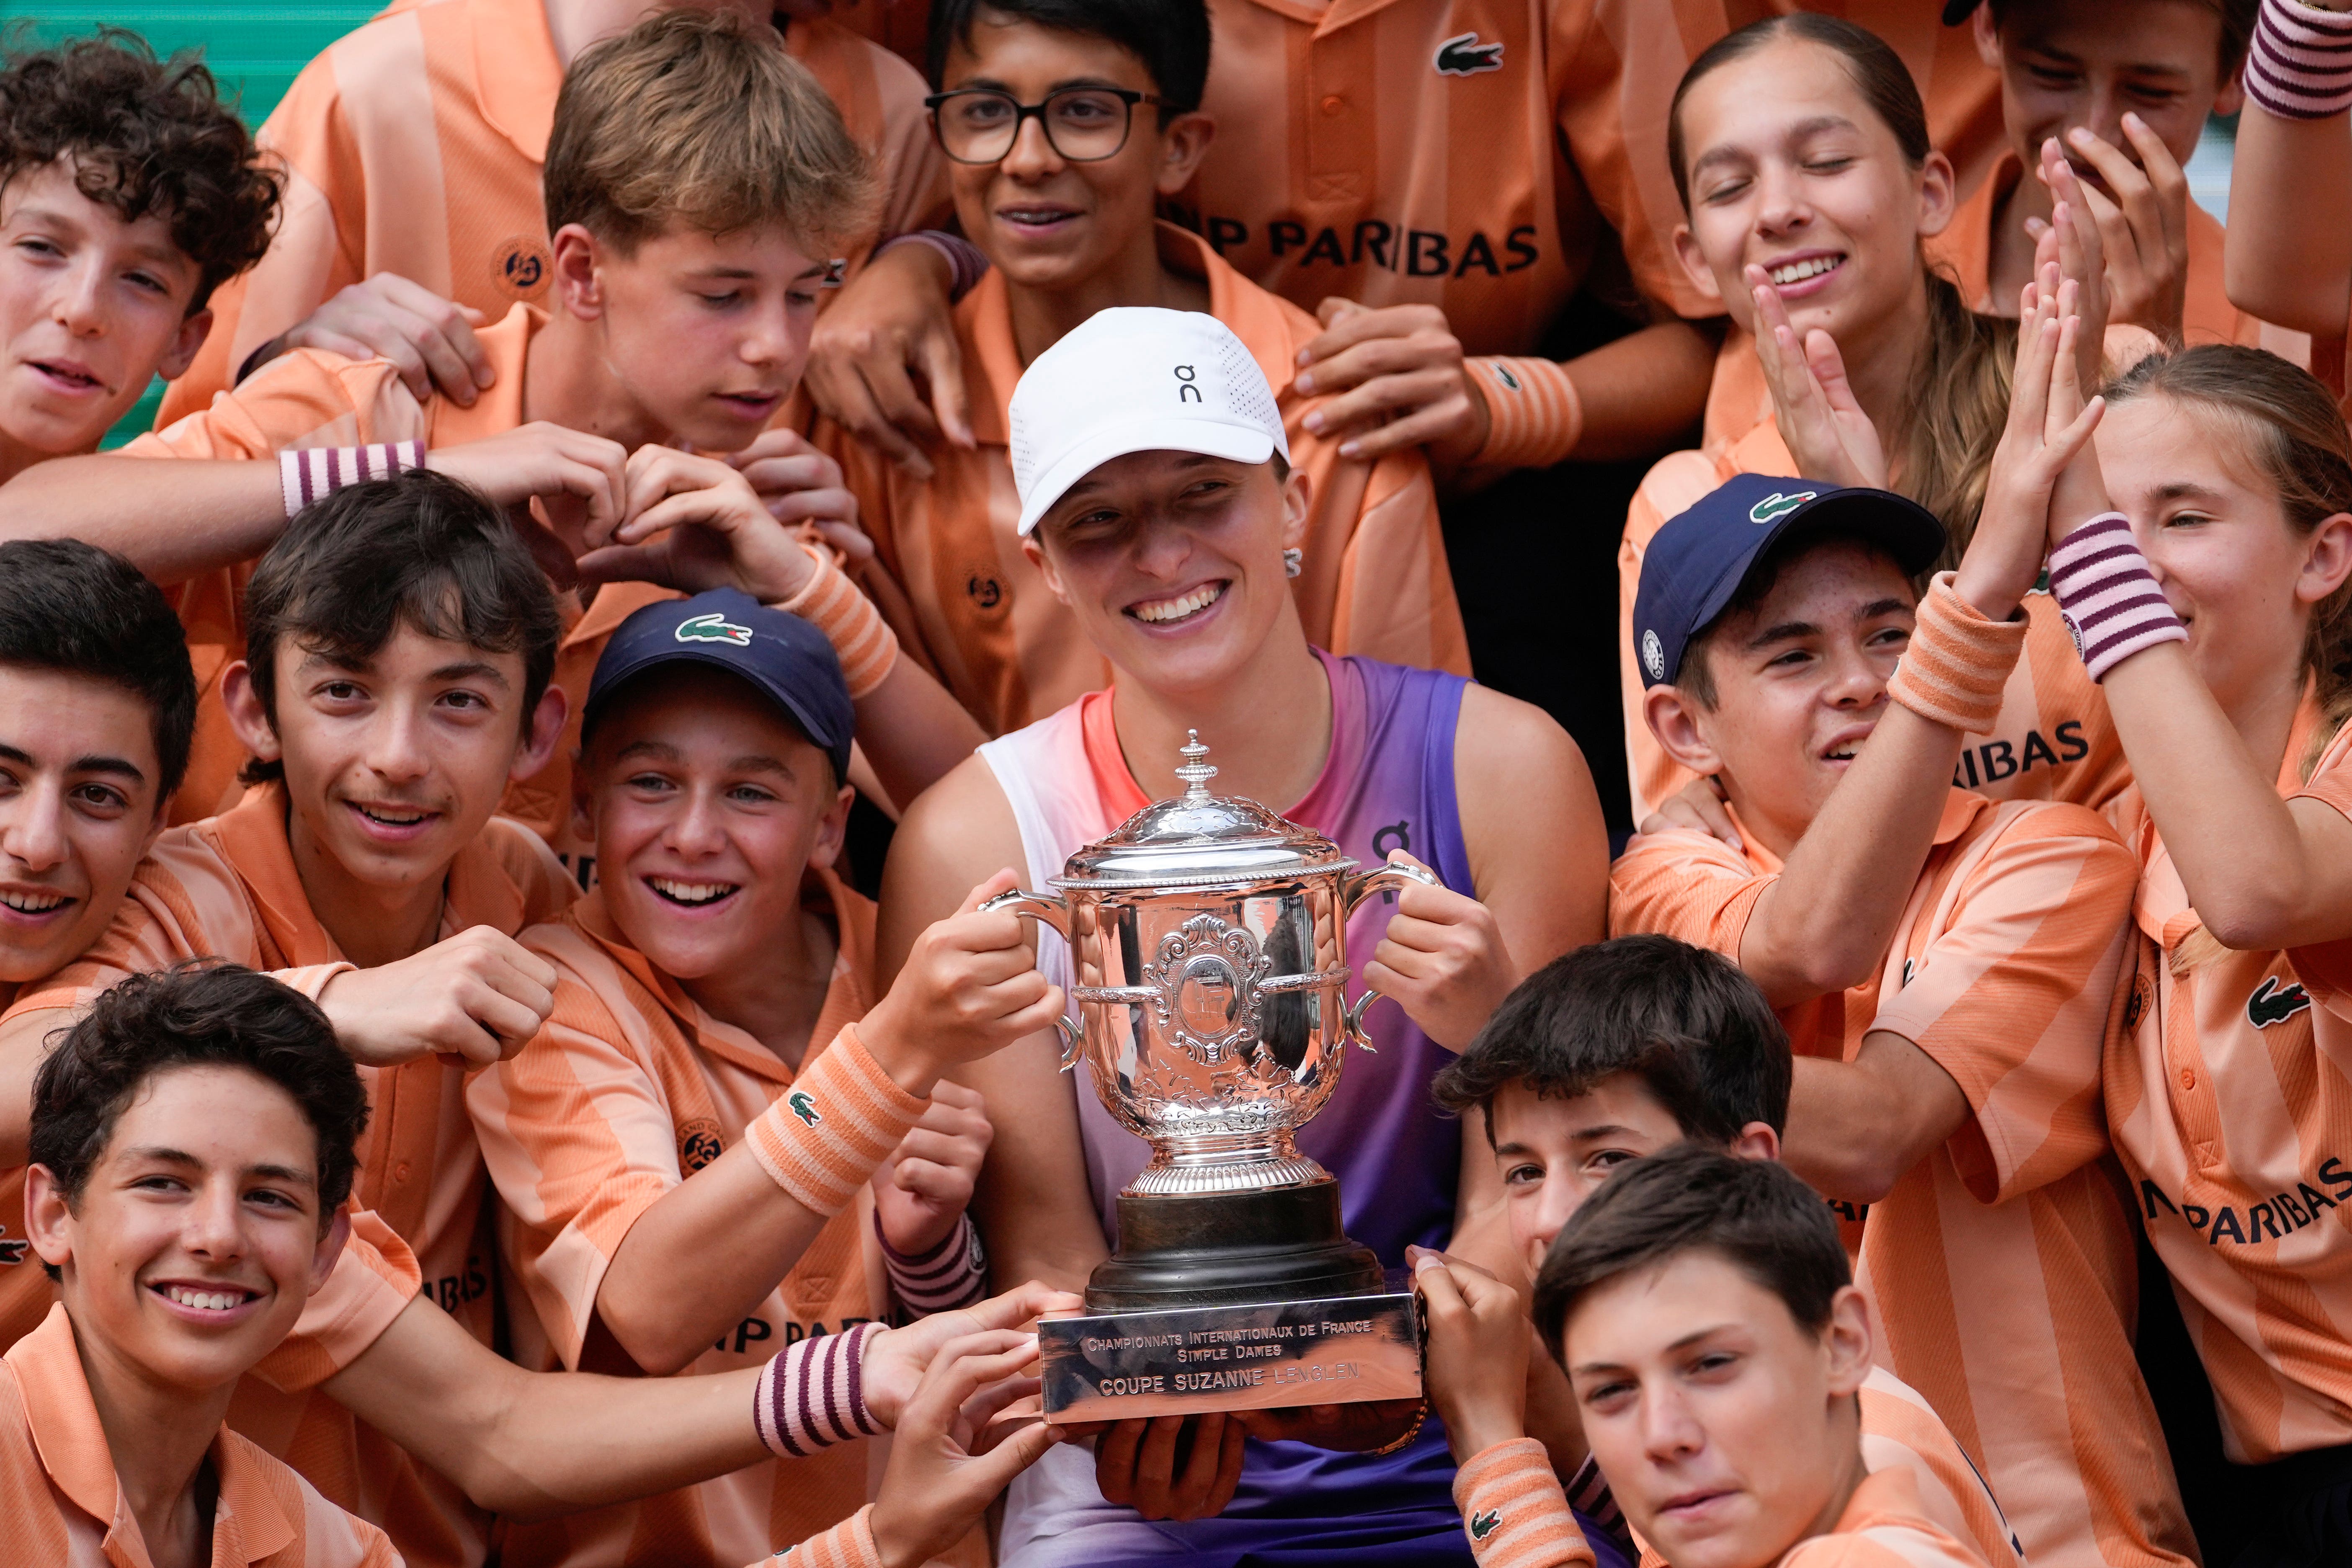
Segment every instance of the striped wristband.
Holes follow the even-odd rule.
[[[2050,554],[2049,583],[2078,653],[2095,683],[2122,659],[2162,642],[2188,640],[2188,635],[2157,584],[2123,514],[2108,511],[2074,529]]]
[[[353,484],[393,478],[401,472],[425,466],[425,444],[420,439],[342,447],[318,447],[279,452],[282,499],[286,515],[290,518],[336,489]]]
[[[898,658],[899,643],[874,604],[840,568],[827,549],[802,541],[803,546],[814,563],[815,572],[800,592],[778,606],[808,621],[826,637],[840,661],[849,694],[854,700],[868,695],[887,679]]]
[[[1524,1436],[1488,1447],[1460,1467],[1452,1487],[1478,1568],[1531,1568],[1593,1562],[1593,1556],[1570,1508],[1546,1450],[1538,1439]]]
[[[950,303],[962,300],[985,274],[990,265],[984,253],[964,237],[938,230],[919,230],[893,237],[876,250],[877,258],[901,245],[917,244],[929,247],[946,260],[951,270]]]
[[[2245,92],[2259,107],[2276,117],[2293,120],[2326,118],[2352,108],[2352,14],[2322,10],[2288,0],[2263,0],[2243,71]]]
[[[747,1140],[755,1158],[787,1195],[816,1214],[828,1217],[839,1212],[920,1118],[928,1103],[896,1085],[869,1055],[853,1025],[846,1025],[787,1091],[747,1126]]]
[[[1570,457],[1580,438],[1584,421],[1580,397],[1563,365],[1549,360],[1530,357],[1478,356],[1465,360],[1465,369],[1477,383],[1490,413],[1489,435],[1474,461],[1475,466],[1516,468],[1549,467]]]
[[[868,1502],[849,1518],[797,1544],[778,1551],[770,1562],[779,1562],[790,1568],[886,1568],[870,1524],[874,1505]]]
[[[868,1341],[883,1325],[866,1321],[838,1332],[800,1341],[769,1361],[761,1372],[755,1394],[755,1424],[765,1447],[782,1458],[805,1458],[822,1448],[864,1436],[882,1436],[884,1429],[874,1418],[864,1399],[862,1362]]]
[[[884,1234],[878,1211],[875,1217],[875,1229],[894,1297],[913,1319],[975,1305],[985,1294],[985,1255],[969,1213],[962,1215],[948,1237],[920,1254],[905,1254],[894,1248]]]
[[[1888,697],[1934,722],[1967,733],[1989,733],[1999,715],[2006,685],[2022,650],[2029,623],[2022,615],[2003,622],[1993,622],[1960,598],[1954,588],[1955,573],[1937,574],[1919,605],[1915,629],[1888,685]]]

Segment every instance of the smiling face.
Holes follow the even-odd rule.
[[[334,1261],[318,1193],[319,1138],[298,1102],[279,1086],[240,1067],[176,1066],[152,1076],[133,1092],[76,1199],[68,1205],[44,1166],[33,1166],[26,1182],[27,1225],[41,1258],[62,1269],[61,1291],[85,1352],[99,1365],[193,1395],[224,1390],[282,1341]]]
[[[403,623],[373,657],[351,666],[284,639],[278,652],[274,727],[263,714],[244,666],[228,672],[228,709],[240,739],[257,757],[282,763],[290,808],[289,829],[298,864],[315,897],[314,875],[393,889],[438,882],[460,849],[475,839],[497,808],[509,778],[526,776],[542,763],[561,726],[563,698],[551,686],[534,714],[523,711],[523,657],[426,637]]]
[[[1182,189],[1206,149],[1212,122],[1198,113],[1174,116],[1163,129],[1155,105],[1135,104],[1126,142],[1110,158],[1072,163],[1053,147],[1039,118],[1024,121],[1011,153],[994,164],[950,163],[951,187],[962,229],[1013,284],[1041,290],[1065,291],[1111,270],[1138,247],[1151,247],[1156,202]],[[1151,95],[1159,89],[1141,59],[1108,39],[1054,29],[984,9],[976,14],[968,37],[950,47],[941,77],[942,91],[983,87],[1002,90],[1024,105],[1041,103],[1051,92],[1072,87],[1108,87]],[[951,115],[959,107],[952,100],[937,112]]]
[[[622,932],[662,971],[686,982],[742,973],[777,952],[777,933],[802,916],[801,891],[804,867],[831,864],[839,852],[853,790],[834,784],[831,760],[744,681],[721,670],[681,664],[633,682],[601,719],[579,776],[583,833],[593,834],[604,903]]]
[[[1280,552],[1304,536],[1309,482],[1298,470],[1277,481],[1271,463],[1250,465],[1181,451],[1148,451],[1123,456],[1096,468],[1057,500],[1023,547],[1100,652],[1150,689],[1172,693],[1213,690],[1247,668],[1282,617],[1297,616]]]
[[[19,174],[0,190],[0,478],[46,458],[89,451],[159,374],[171,378],[184,371],[205,337],[212,314],[188,310],[201,282],[201,268],[173,243],[168,216],[149,215],[131,223],[78,191],[69,162],[63,161]]]
[[[1980,5],[1971,18],[1979,56],[2001,76],[2004,121],[2013,152],[2029,169],[2038,163],[2044,140],[2059,138],[2079,178],[2113,196],[2097,170],[2065,141],[2066,132],[2085,127],[2137,163],[2140,162],[2120,123],[2126,111],[2137,114],[2184,166],[2193,153],[2209,113],[2235,113],[2241,90],[2221,74],[2222,26],[2217,6],[2195,0],[2012,0],[1996,24],[1993,5]]]
[[[783,226],[772,225],[717,237],[681,225],[645,240],[626,255],[575,223],[559,230],[551,246],[562,308],[595,334],[599,355],[647,425],[673,443],[712,453],[739,450],[754,441],[800,382],[828,260],[809,256]]]
[[[2274,486],[2256,470],[2243,450],[2255,437],[2233,417],[2158,395],[2135,396],[2110,405],[2094,439],[2111,500],[2131,521],[2134,535],[2189,636],[2189,656],[2225,711],[2233,712],[2286,686],[2299,693],[2304,679],[2305,635],[2314,606],[2336,593],[2352,571],[2352,520],[2338,515],[2304,535],[2288,523]]]
[[[1781,857],[1801,837],[1885,710],[1887,685],[1916,620],[1916,593],[1896,563],[1884,552],[1856,541],[1832,538],[1808,546],[1781,564],[1769,590],[1751,605],[1727,610],[1684,656],[1685,681],[1692,659],[1704,658],[1716,699],[1709,708],[1685,687],[1654,687],[1645,696],[1645,715],[1665,751],[1685,768],[1720,777],[1743,820],[1767,847]]]
[[[1951,212],[1951,170],[1938,153],[1915,167],[1862,91],[1845,58],[1820,43],[1781,38],[1731,61],[1699,79],[1684,97],[1679,113],[1688,180],[1688,212],[1674,238],[1683,266],[1701,292],[1720,299],[1741,326],[1753,324],[1745,268],[1760,265],[1775,280],[1799,337],[1817,327],[1835,337],[1850,363],[1901,317],[1925,305],[1920,238],[1942,231]]]
[[[0,664],[0,989],[45,977],[88,950],[112,920],[139,862],[163,826],[153,716],[142,700],[119,686],[55,670]]]
[[[1800,1541],[1828,1530],[1861,1468],[1854,1395],[1868,1372],[1871,1339],[1860,1296],[1850,1285],[1836,1297],[1829,1326],[1818,1335],[1799,1325],[1781,1299],[1715,1251],[1693,1249],[1617,1277],[1581,1298],[1563,1327],[1562,1351],[1586,1438],[1629,1522],[1676,1568],[1768,1568]]]

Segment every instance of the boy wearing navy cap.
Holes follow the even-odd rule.
[[[1987,728],[2025,640],[2021,600],[2033,586],[2043,552],[2022,521],[2097,416],[2064,406],[2050,375],[2072,321],[2046,306],[2022,324],[2016,398],[1977,532],[1958,572],[1937,574],[1924,597],[1912,585],[1943,544],[1937,520],[1895,494],[1762,476],[1737,478],[1662,528],[1646,552],[1634,615],[1647,723],[1670,756],[1721,786],[1739,842],[1678,829],[1636,837],[1612,871],[1612,932],[1658,931],[1732,957],[1760,986],[1790,1033],[1795,1063],[1782,1157],[1832,1205],[1885,1339],[1877,1359],[1926,1397],[1984,1475],[2036,1564],[2185,1561],[2188,1545],[2160,1432],[2133,1358],[2133,1225],[2102,1171],[2101,1051],[2125,962],[2135,862],[2103,819],[2073,804],[1988,800],[1950,784],[1963,733]]]
[[[823,633],[801,618],[722,589],[643,607],[618,626],[599,661],[586,699],[574,786],[575,831],[594,845],[602,880],[566,916],[521,938],[558,973],[550,1020],[520,1054],[470,1082],[467,1103],[509,1215],[502,1244],[520,1290],[509,1298],[515,1355],[527,1365],[662,1374],[756,1367],[792,1342],[823,1341],[812,1356],[782,1359],[761,1404],[763,1436],[788,1458],[641,1501],[509,1531],[510,1558],[573,1562],[646,1538],[693,1545],[677,1561],[741,1563],[856,1516],[867,1495],[866,1436],[880,1430],[856,1407],[865,1337],[892,1305],[914,1313],[977,1300],[981,1267],[962,1210],[992,1132],[978,1095],[940,1074],[1050,1022],[1063,998],[1036,971],[1016,918],[976,910],[1013,879],[992,879],[925,934],[887,996],[872,985],[873,907],[834,875],[852,794],[845,781],[855,714],[839,662]]]

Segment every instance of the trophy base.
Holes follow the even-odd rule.
[[[1423,1391],[1416,1300],[1409,1292],[1044,1319],[1038,1323],[1043,1412],[1048,1423],[1062,1424],[1421,1397]]]
[[[1118,1199],[1119,1243],[1115,1254],[1093,1271],[1085,1296],[1089,1315],[1312,1300],[1373,1293],[1382,1289],[1384,1271],[1375,1253],[1346,1237],[1342,1232],[1338,1184],[1328,1178],[1311,1184],[1267,1191],[1189,1195],[1121,1194]]]

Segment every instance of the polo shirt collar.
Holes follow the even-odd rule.
[[[1326,36],[1354,22],[1381,11],[1399,0],[1252,0],[1262,8],[1314,27],[1318,37]]]
[[[274,782],[248,790],[234,808],[201,826],[252,898],[269,937],[289,965],[299,967],[344,961],[344,956],[310,908],[291,854],[287,823],[289,808],[283,783]],[[495,850],[478,835],[461,848],[446,873],[440,936],[479,923],[509,931],[521,929],[527,910],[526,895],[509,874]]]
[[[465,10],[473,36],[472,67],[477,100],[486,121],[505,135],[520,153],[535,163],[544,163],[556,101],[565,75],[546,21],[542,0],[467,0]]]
[[[1277,399],[1288,387],[1296,373],[1290,324],[1280,300],[1245,280],[1201,237],[1175,224],[1158,219],[1154,226],[1161,260],[1179,272],[1203,279],[1210,289],[1210,313],[1234,331],[1258,363]],[[1001,269],[992,267],[956,310],[962,342],[974,440],[981,445],[1009,446],[1009,405],[1024,368],[1013,336],[1008,290]]]
[[[86,1514],[109,1525],[110,1540],[125,1512],[108,1444],[79,1360],[73,1328],[61,1302],[54,1306],[40,1326],[12,1346],[4,1358],[17,1380],[29,1428],[42,1465],[59,1491]],[[296,1531],[250,1455],[228,1437],[225,1427],[215,1436],[209,1451],[220,1489],[215,1521],[214,1562],[243,1564],[262,1562],[296,1541]]]
[[[1986,797],[1955,787],[1948,789],[1931,843],[1933,848],[1945,848],[1966,834],[1982,813],[1994,809],[1994,803]],[[1724,808],[1740,833],[1745,858],[1759,873],[1777,875],[1785,868],[1782,861],[1761,846],[1757,837],[1741,820],[1737,809],[1727,801]]]

